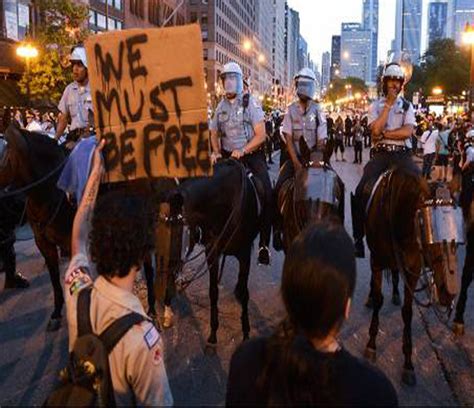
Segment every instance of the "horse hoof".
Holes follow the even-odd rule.
[[[47,329],[45,329],[49,332],[53,332],[59,330],[61,326],[61,318],[50,318],[49,323],[48,321]]]
[[[365,304],[366,307],[370,309],[373,309],[373,300],[371,296],[369,296],[366,301]]]
[[[463,336],[465,333],[464,327],[464,323],[462,323],[454,322],[452,328],[453,333],[457,336]]]
[[[393,294],[392,299],[392,304],[396,306],[400,306],[401,305],[401,301],[400,296],[398,293],[394,293],[396,294]]]
[[[404,369],[402,375],[402,382],[407,385],[410,386],[415,386],[417,381],[416,382],[416,377],[415,373],[413,369]]]
[[[369,347],[366,347],[364,354],[364,357],[369,361],[374,364],[376,363],[376,350]]]

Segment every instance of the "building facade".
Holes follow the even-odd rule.
[[[273,40],[272,31],[268,29],[273,24],[272,14],[268,12],[272,4],[272,0],[261,0],[257,2],[257,37],[259,48],[257,58],[257,64],[255,67],[255,76],[252,80],[252,91],[256,92],[259,96],[270,96],[272,93],[272,81],[273,77],[272,58],[272,46]]]
[[[333,35],[331,42],[331,61],[330,78],[331,82],[335,77],[340,76],[341,58],[341,35]]]
[[[448,3],[445,1],[433,1],[429,3],[428,10],[428,44],[431,44],[433,41],[445,38],[447,37],[448,9]]]
[[[418,64],[421,56],[421,38],[422,16],[422,0],[397,0],[396,6],[395,51],[402,51],[408,53],[410,56],[412,63]]]
[[[298,65],[297,69],[298,71],[303,68],[308,67],[308,46],[306,41],[302,35],[300,33],[298,40],[298,57],[297,55]]]
[[[274,99],[276,99],[278,105],[284,105],[287,91],[289,85],[286,65],[287,63],[285,56],[286,52],[286,44],[285,40],[286,36],[285,29],[285,18],[286,0],[273,0],[273,23],[271,28],[272,30],[272,60]]]
[[[287,15],[287,74],[287,83],[290,84],[292,83],[294,77],[298,71],[298,44],[300,28],[300,22],[299,13],[289,7]]]
[[[327,88],[329,84],[330,80],[331,61],[331,57],[329,52],[325,52],[322,54],[321,73],[321,86],[323,90]]]
[[[360,78],[366,82],[371,82],[372,75],[371,62],[371,54],[372,32],[369,30],[364,30],[361,23],[342,23],[341,28],[341,75],[343,78],[352,77]]]
[[[378,41],[379,19],[379,0],[363,0],[363,29],[371,32],[371,41],[370,60],[369,62],[371,71],[369,80],[372,82],[376,81],[377,74],[378,58]]]
[[[465,29],[466,23],[473,24],[474,20],[474,0],[449,0],[448,7],[448,21],[447,28],[449,37],[455,40],[455,41],[458,46],[462,45],[462,37],[464,29]]]

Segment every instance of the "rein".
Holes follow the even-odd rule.
[[[246,183],[247,179],[246,170],[243,164],[235,159],[231,158],[227,159],[238,163],[241,173],[241,189],[239,201],[239,205],[234,205],[232,211],[230,214],[219,235],[214,239],[210,249],[205,248],[200,252],[198,254],[184,260],[177,269],[178,270],[191,261],[196,259],[204,253],[207,253],[204,260],[190,278],[181,281],[180,286],[183,291],[194,282],[206,274],[206,263],[209,269],[217,263],[219,259],[216,257],[220,242],[228,232],[227,231],[238,212],[242,213],[242,209],[247,189]],[[224,252],[237,232],[238,231],[241,219],[237,219],[236,226],[222,248],[222,252]],[[210,264],[208,263],[211,258],[216,258]]]

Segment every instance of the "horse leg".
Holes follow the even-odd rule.
[[[149,253],[144,260],[144,271],[147,289],[148,312],[146,313],[152,318],[156,318],[156,312],[155,305],[156,301],[154,291],[154,272],[152,264],[152,259]]]
[[[370,290],[366,300],[365,305],[367,308],[372,309],[373,307],[373,293],[374,277],[373,272],[371,272],[370,285]]]
[[[411,329],[413,310],[412,311],[413,294],[415,290],[418,277],[412,275],[409,280],[405,283],[404,292],[404,301],[402,309],[402,316],[404,324],[403,339],[403,353],[405,358],[402,376],[403,383],[412,386],[416,384],[416,378],[412,361],[412,336]]]
[[[207,350],[214,349],[214,351],[217,344],[217,332],[219,324],[218,319],[218,299],[219,295],[218,282],[218,256],[211,256],[207,253],[208,258],[209,274],[210,283],[209,288],[210,307],[211,331],[209,338],[208,336],[207,345]]]
[[[249,297],[248,284],[248,280],[250,267],[251,251],[251,246],[250,248],[245,249],[242,254],[238,257],[239,261],[239,273],[238,282],[235,288],[234,293],[242,308],[241,316],[241,320],[243,335],[243,341],[248,340],[249,336],[250,329],[248,313],[248,303]]]
[[[383,304],[382,285],[382,269],[374,264],[372,259],[371,266],[372,271],[371,290],[371,296],[373,304],[373,311],[372,318],[369,330],[370,337],[366,347],[365,353],[365,357],[369,360],[375,363],[376,359],[376,337],[378,333],[379,325],[379,312]]]
[[[473,279],[474,271],[474,247],[468,243],[466,250],[466,257],[463,269],[462,275],[461,288],[456,308],[455,316],[453,326],[453,332],[457,335],[464,335],[464,321],[463,317],[465,309],[467,298],[467,292],[470,285]],[[470,238],[468,234],[468,241]]]
[[[397,269],[393,269],[391,274],[392,276],[392,304],[396,306],[400,306],[401,302],[399,290],[399,283],[400,277],[399,272]]]
[[[60,274],[58,262],[58,250],[56,245],[50,243],[43,237],[35,233],[35,241],[38,248],[45,260],[49,273],[51,282],[53,287],[54,299],[54,309],[47,326],[47,331],[57,331],[61,325],[61,314],[64,301],[63,292],[60,280]]]

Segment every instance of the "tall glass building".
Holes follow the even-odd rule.
[[[422,0],[397,0],[396,11],[396,16],[395,51],[403,51],[409,54],[413,63],[418,64],[420,59],[421,51],[421,38],[422,16]],[[472,2],[474,0],[467,0]]]
[[[431,44],[434,40],[442,39],[447,37],[448,3],[436,1],[429,4],[428,15],[428,44]]]
[[[448,36],[454,39],[457,45],[462,45],[462,34],[465,28],[466,23],[473,24],[474,22],[474,0],[450,0],[448,7]]]
[[[369,62],[371,71],[369,80],[372,82],[375,82],[377,77],[378,55],[378,39],[379,17],[379,0],[363,0],[363,29],[371,31],[371,39],[370,62]]]

